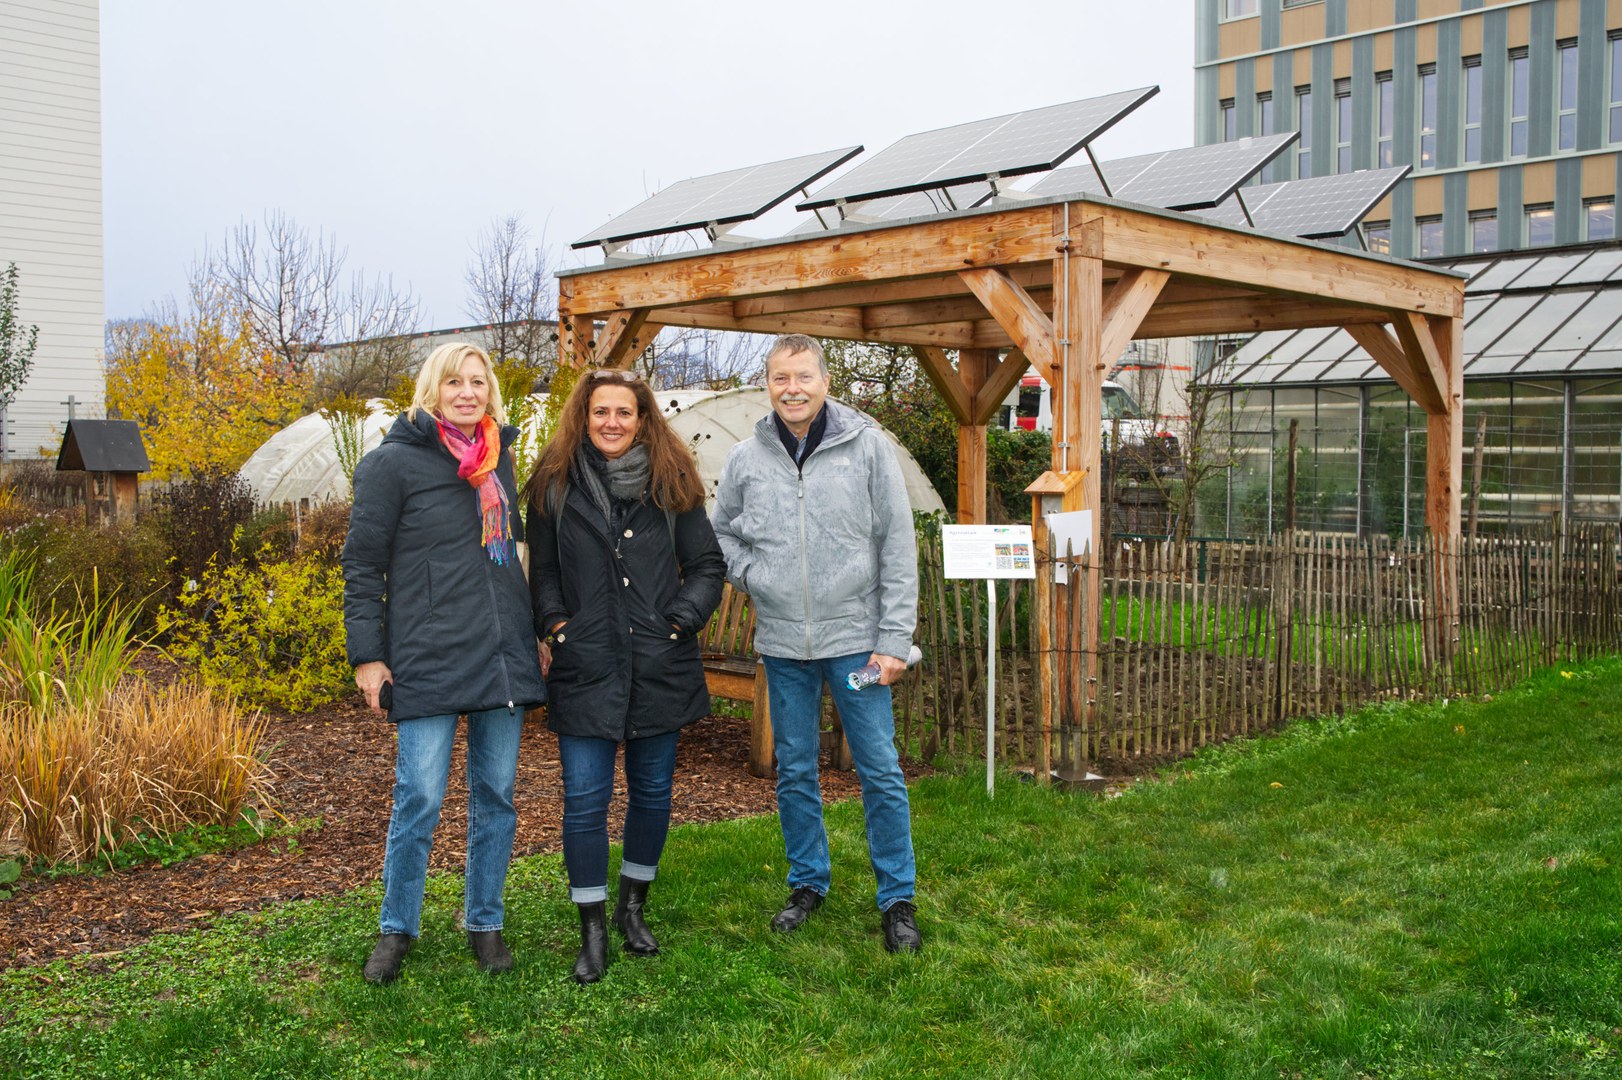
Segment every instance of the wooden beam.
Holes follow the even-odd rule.
[[[1429,323],[1424,316],[1403,312],[1393,312],[1392,321],[1398,339],[1415,375],[1433,387],[1436,399],[1443,402],[1444,408],[1450,408],[1449,395],[1449,377]]]
[[[1406,393],[1430,413],[1440,411],[1444,408],[1441,401],[1435,394],[1435,389],[1428,379],[1422,379],[1412,371],[1407,356],[1398,341],[1384,327],[1367,324],[1354,324],[1344,327],[1348,333],[1398,384]]]
[[[972,392],[966,386],[958,371],[953,368],[943,349],[934,346],[922,345],[911,348],[930,383],[941,396],[960,425],[972,423]]]
[[[1432,535],[1449,541],[1461,533],[1463,459],[1462,400],[1462,318],[1428,320],[1424,336],[1434,344],[1436,361],[1442,372],[1441,391],[1445,408],[1428,409],[1426,495],[1426,524]]]
[[[1442,316],[1459,316],[1463,309],[1463,280],[1450,275],[1246,231],[1232,230],[1182,217],[1171,218],[1115,205],[1075,203],[1102,221],[1102,258],[1117,265],[1153,268],[1224,284],[1239,284],[1255,288]]]
[[[758,247],[706,250],[684,258],[649,260],[568,275],[570,311],[594,314],[637,308],[658,308],[713,299],[733,299],[800,292],[804,289],[938,275],[976,267],[1005,266],[1045,261],[1052,257],[1051,207],[1016,207],[992,213],[883,226],[828,235],[814,235]]]
[[[1008,352],[999,364],[989,365],[986,380],[976,393],[972,411],[974,422],[978,424],[987,424],[1030,366],[1029,358],[1016,349]]]
[[[913,327],[872,330],[865,329],[860,322],[860,309],[840,309],[835,313],[811,311],[787,315],[740,319],[729,314],[729,304],[711,304],[658,309],[656,316],[660,324],[667,325],[776,334],[799,333],[842,340],[867,341],[898,345],[929,345],[955,349],[978,346],[976,324],[972,322],[949,323],[928,327]],[[988,343],[988,347],[1007,346],[1007,337],[988,320],[986,329],[1002,339]]]
[[[642,332],[650,313],[644,309],[611,313],[607,318],[603,330],[599,336],[595,351],[595,363],[597,367],[619,368],[628,366],[651,342],[652,336]]]
[[[988,524],[987,487],[987,466],[988,432],[984,421],[962,423],[960,418],[957,469],[957,515],[959,524]],[[989,366],[995,362],[995,354],[989,350],[969,349],[960,351],[957,375],[972,402],[984,386]]]
[[[998,269],[960,270],[960,276],[1015,345],[1041,369],[1051,369],[1057,362],[1057,352],[1053,321],[1026,291]]]
[[[561,365],[579,368],[589,367],[595,355],[595,322],[588,316],[577,316],[560,313],[558,351],[559,361]]]
[[[1112,365],[1122,354],[1170,278],[1170,274],[1161,270],[1140,269],[1127,270],[1103,299],[1103,323],[1100,342],[1100,356],[1105,365]]]
[[[1392,315],[1383,309],[1288,297],[1249,297],[1224,300],[1210,300],[1171,304],[1162,299],[1144,318],[1134,336],[1140,338],[1197,336],[1214,334],[1227,335],[1265,330],[1339,326],[1355,323],[1386,323]]]
[[[987,309],[973,294],[961,297],[904,303],[871,305],[862,309],[863,324],[870,329],[916,326],[983,318]],[[1041,309],[1051,310],[1051,289],[1039,293],[1034,291],[1028,293]]]
[[[870,307],[876,305],[968,298],[974,295],[954,272],[932,277],[854,285],[811,288],[792,293],[738,299],[733,303],[734,313],[741,318],[819,309],[832,306],[853,306]],[[1029,290],[1051,290],[1051,268],[1046,262],[1003,267],[1004,271],[1014,281]]]

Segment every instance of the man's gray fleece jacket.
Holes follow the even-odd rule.
[[[754,436],[730,450],[719,483],[712,523],[728,564],[728,578],[751,597],[755,610],[755,650],[766,656],[803,660],[869,652],[905,659],[911,646],[917,611],[917,561],[911,508],[893,448],[882,432],[857,410],[828,399],[825,436],[798,468],[783,445],[770,414],[757,423]]]

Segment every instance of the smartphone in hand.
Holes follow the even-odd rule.
[[[389,713],[392,709],[392,681],[385,681],[379,686],[378,697],[379,706],[385,714]]]

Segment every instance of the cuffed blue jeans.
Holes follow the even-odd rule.
[[[607,816],[614,789],[615,760],[620,745],[617,740],[558,735],[564,793],[563,848],[572,901],[578,904],[606,901],[609,851]],[[653,881],[667,836],[678,732],[625,741],[627,808],[624,821],[621,874],[634,880]]]
[[[837,706],[861,786],[869,854],[877,885],[876,898],[880,910],[913,897],[916,877],[907,788],[894,741],[894,722],[890,687],[875,685],[853,692],[846,683],[846,675],[867,665],[870,652],[805,661],[764,656],[777,764],[777,798],[789,869],[789,888],[809,887],[825,896],[831,885],[831,868],[818,769],[822,686],[826,680]]]
[[[458,716],[446,715],[400,721],[396,726],[398,742],[393,803],[383,869],[384,894],[380,918],[380,932],[419,936],[428,859],[445,792]],[[465,928],[469,931],[497,931],[503,927],[503,892],[517,827],[513,796],[523,712],[500,708],[467,715],[467,754],[468,824],[464,906]]]

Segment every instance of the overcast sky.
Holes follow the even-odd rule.
[[[235,224],[279,208],[307,228],[336,234],[352,269],[388,273],[422,298],[425,328],[466,325],[464,274],[475,236],[495,218],[517,212],[568,266],[582,261],[567,244],[666,185],[689,177],[860,143],[871,154],[912,132],[1148,85],[1161,92],[1097,143],[1104,158],[1188,145],[1193,141],[1193,0],[1093,0],[773,3],[768,0],[568,4],[547,0],[279,0],[252,4],[214,0],[102,0],[106,304],[109,319],[140,315],[165,297],[182,295],[188,265]]]

